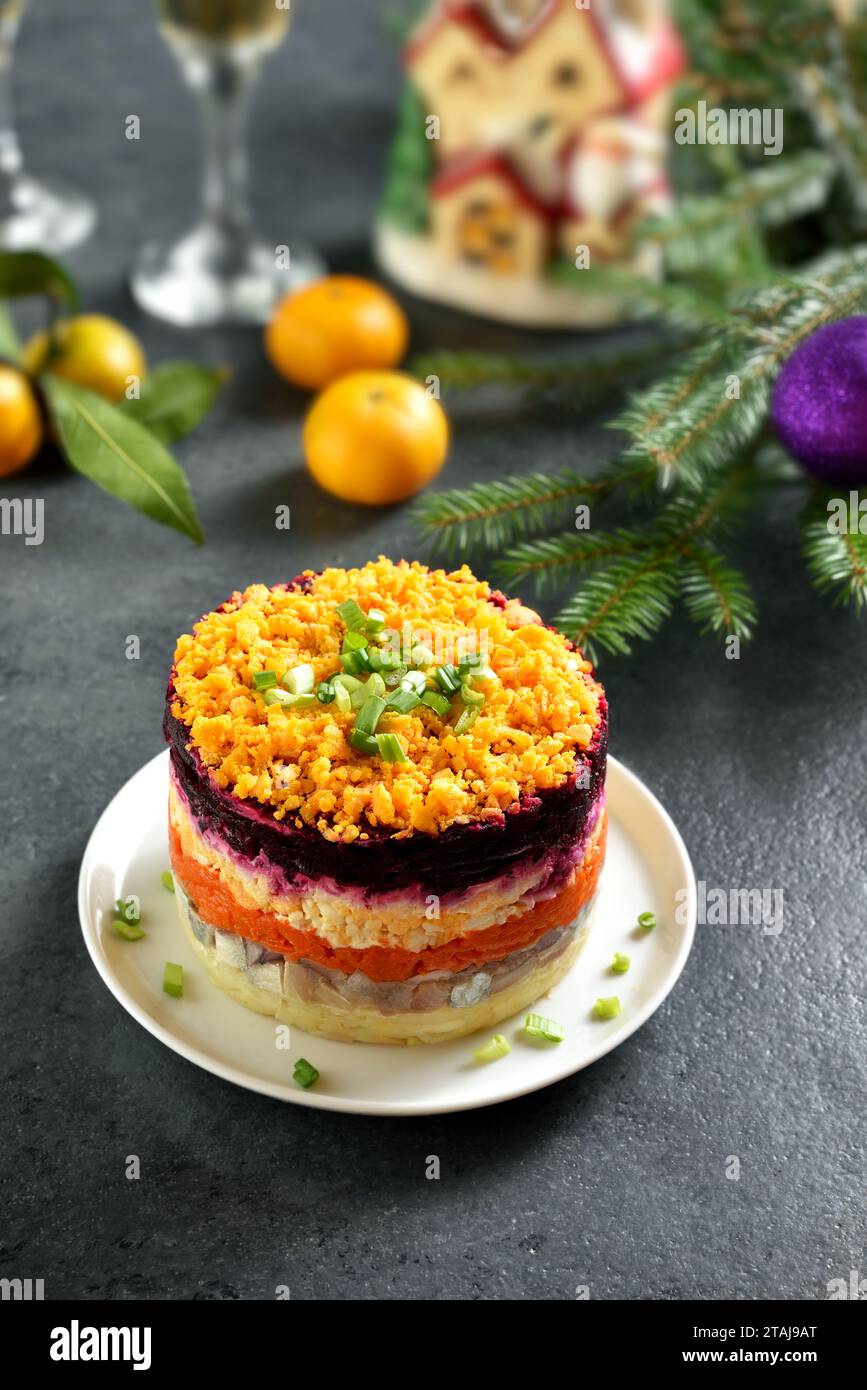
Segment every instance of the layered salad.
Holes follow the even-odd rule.
[[[169,832],[180,919],[214,984],[251,1009],[331,1038],[382,1043],[433,1043],[489,1027],[539,1000],[569,970],[586,936],[605,850],[606,698],[586,659],[530,609],[477,579],[466,566],[451,572],[382,558],[356,569],[325,569],[273,587],[254,584],[202,618],[177,644],[166,700],[165,733],[171,749]]]

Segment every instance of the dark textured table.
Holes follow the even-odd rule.
[[[20,42],[17,75],[21,132],[32,167],[74,176],[100,203],[99,233],[74,259],[91,307],[127,318],[155,360],[184,353],[234,364],[235,375],[212,419],[181,447],[208,536],[203,549],[149,523],[55,465],[9,482],[5,494],[45,497],[45,545],[2,536],[3,863],[0,872],[3,1046],[1,1276],[45,1277],[47,1297],[270,1299],[282,1283],[299,1299],[570,1299],[586,1283],[593,1298],[826,1298],[828,1281],[864,1267],[864,788],[867,769],[864,627],[815,599],[799,563],[791,507],[782,501],[741,528],[734,544],[763,598],[760,636],[736,662],[679,623],[631,659],[605,662],[614,750],[661,798],[682,829],[699,877],[714,886],[783,889],[786,925],[776,937],[749,926],[701,927],[687,971],[663,1008],[619,1050],[567,1081],[501,1108],[426,1120],[386,1120],[319,1113],[270,1101],[218,1081],[165,1049],[122,1011],[97,976],[83,946],[74,905],[78,867],[90,829],[111,794],[161,746],[160,710],[174,638],[206,607],[253,579],[276,582],[311,564],[361,562],[373,553],[412,554],[419,549],[405,511],[363,513],[328,500],[304,476],[298,452],[302,399],[271,376],[256,332],[185,335],[143,318],[130,303],[123,276],[142,234],[191,209],[198,154],[192,106],[156,33],[148,5],[126,0],[35,0]],[[267,68],[253,113],[257,212],[276,242],[300,233],[320,243],[334,268],[363,268],[398,73],[373,0],[299,2],[295,36]],[[444,483],[602,459],[613,438],[595,423],[543,402],[456,404],[456,441]],[[412,304],[416,344],[527,346],[521,336]],[[277,504],[292,506],[292,532],[274,530]],[[124,660],[124,637],[141,636],[141,661]],[[141,116],[141,142],[124,139],[124,118]],[[127,1154],[141,1155],[141,1181],[124,1179]],[[442,1180],[425,1180],[426,1155],[440,1155]],[[730,1155],[740,1158],[740,1179],[726,1178]]]

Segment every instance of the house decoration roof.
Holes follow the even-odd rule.
[[[640,103],[668,84],[685,69],[685,53],[676,30],[670,22],[662,21],[650,39],[620,15],[611,0],[597,0],[587,9],[572,7],[576,22],[592,24],[622,91],[625,106]],[[546,0],[533,21],[516,36],[498,28],[481,8],[470,0],[440,0],[439,5],[422,21],[405,49],[404,58],[409,68],[443,26],[454,24],[463,26],[492,59],[507,62],[533,42],[561,7],[561,0]]]
[[[562,204],[547,205],[535,196],[507,158],[494,152],[473,153],[454,157],[435,175],[430,185],[431,197],[441,197],[486,174],[498,175],[505,181],[522,204],[542,220],[551,221],[562,212]]]

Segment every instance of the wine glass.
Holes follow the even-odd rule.
[[[48,180],[36,179],[25,172],[12,111],[12,65],[14,46],[26,0],[0,0],[0,248],[10,250],[26,249],[58,254],[88,237],[96,221],[95,210],[91,202],[63,180],[52,178]]]
[[[291,0],[157,0],[160,28],[201,106],[205,140],[203,203],[200,223],[172,244],[149,243],[142,249],[132,272],[131,287],[138,302],[152,314],[182,326],[204,326],[223,323],[261,323],[267,321],[278,298],[325,273],[323,263],[311,249],[293,239],[290,245],[266,245],[255,236],[247,200],[247,163],[244,145],[244,125],[249,96],[265,56],[280,44],[289,29]]]

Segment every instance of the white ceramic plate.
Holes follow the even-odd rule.
[[[450,1112],[489,1105],[534,1091],[584,1068],[623,1042],[660,1006],[683,970],[694,936],[696,909],[694,876],[686,849],[670,817],[638,778],[612,757],[608,762],[609,838],[601,891],[588,941],[571,973],[538,1005],[539,1011],[566,1026],[563,1043],[535,1045],[521,1039],[522,1014],[497,1027],[512,1042],[511,1054],[493,1063],[478,1065],[471,1054],[489,1033],[432,1046],[398,1047],[334,1042],[292,1029],[290,1049],[278,1051],[274,1020],[249,1012],[212,985],[194,956],[178,922],[174,901],[159,880],[168,863],[167,832],[168,751],[143,766],[115,796],[94,828],[83,859],[79,883],[79,912],[87,949],[108,988],[135,1019],[170,1048],[210,1072],[251,1090],[306,1106],[357,1113],[402,1115]],[[133,892],[140,897],[146,938],[134,943],[122,941],[110,929],[115,899]],[[184,998],[175,1000],[162,992],[163,966],[168,959],[184,966]],[[295,1061],[303,1055],[318,1068],[321,1078],[314,1089],[303,1091],[291,1080]],[[597,996],[620,997],[623,1011],[615,1020],[599,1022],[590,1015]],[[630,954],[632,965],[626,975],[612,975],[609,965],[616,950]],[[659,925],[648,934],[636,930],[637,913],[647,910],[654,911]]]

